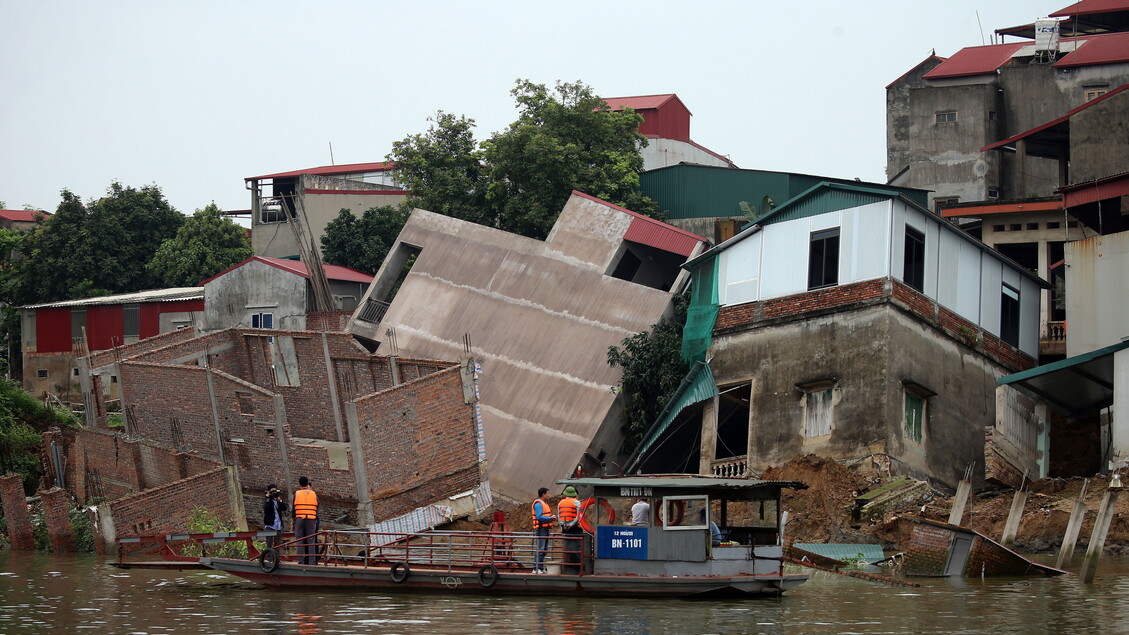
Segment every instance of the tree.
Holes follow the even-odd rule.
[[[146,267],[161,243],[175,236],[185,217],[170,206],[157,186],[150,185],[137,189],[115,182],[108,188],[106,196],[84,205],[78,196],[67,190],[62,191],[62,200],[55,213],[25,238],[21,296],[24,303],[52,301],[136,291],[160,286],[159,277]]]
[[[487,197],[498,215],[498,225],[508,231],[539,238],[547,235],[562,207],[574,189],[643,214],[656,215],[658,205],[637,191],[643,161],[639,153],[647,139],[637,131],[643,117],[630,110],[614,111],[587,86],[581,83],[558,83],[552,93],[543,85],[520,79],[512,92],[519,109],[519,117],[507,130],[496,134],[483,144],[490,182]]]
[[[245,229],[224,216],[213,201],[203,209],[198,209],[178,230],[175,237],[162,243],[147,266],[149,270],[159,276],[165,285],[172,287],[195,285],[215,274],[252,256],[253,254]]]
[[[647,141],[637,130],[642,117],[630,110],[613,111],[583,83],[557,83],[554,90],[520,79],[511,93],[517,102],[520,117],[506,129],[476,147],[473,136],[474,120],[441,112],[431,119],[432,125],[426,134],[410,136],[395,144],[388,158],[396,163],[402,184],[413,192],[407,204],[536,238],[545,238],[570,194],[575,189],[644,214],[659,217],[658,205],[638,191],[642,159],[639,152]]]
[[[610,366],[624,368],[619,392],[624,396],[624,422],[622,428],[625,438],[625,448],[628,452],[638,446],[650,425],[655,422],[665,408],[689,370],[680,353],[682,336],[689,300],[687,296],[675,296],[673,317],[652,325],[652,331],[645,331],[624,339],[621,347],[610,346],[606,358]]]
[[[342,209],[337,218],[329,223],[321,239],[323,258],[326,263],[349,267],[370,274],[375,274],[397,238],[407,219],[409,206],[383,206],[367,209],[359,220],[349,209]]]
[[[480,224],[494,225],[486,200],[486,171],[482,164],[482,155],[473,136],[474,120],[440,111],[429,120],[432,124],[426,133],[413,135],[394,143],[389,159],[396,162],[396,180],[411,192],[403,204],[409,209],[417,207],[448,216]]]

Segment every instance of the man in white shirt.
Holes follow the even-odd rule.
[[[631,524],[635,526],[648,526],[650,523],[650,506],[646,499],[640,498],[631,508],[632,519]]]

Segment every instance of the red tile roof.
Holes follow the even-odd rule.
[[[708,243],[707,239],[700,236],[595,197],[574,189],[571,194],[595,201],[626,213],[634,217],[625,234],[624,239],[689,257],[693,252],[695,247],[701,243]]]
[[[1129,61],[1129,32],[1122,32],[1071,38],[1080,42],[1077,48],[1054,63],[1055,68],[1086,66],[1124,62]]]
[[[307,264],[300,261],[257,256],[253,256],[203,281],[202,285],[252,261],[258,261],[309,279]],[[375,277],[347,267],[327,264],[323,266],[326,276],[330,280],[370,283]]]
[[[10,221],[17,222],[33,222],[41,219],[45,219],[51,215],[45,211],[33,210],[0,210],[0,218]]]
[[[325,166],[251,177],[246,177],[244,181],[251,181],[299,176],[304,174],[317,175],[328,175],[351,174],[367,172],[375,172],[393,170],[396,166],[391,162],[377,162],[373,163],[366,163],[335,165]]]
[[[1081,0],[1072,4],[1049,15],[1049,17],[1069,17],[1077,15],[1082,15],[1104,13],[1118,11],[1129,11],[1129,0]]]
[[[1030,43],[1022,42],[964,48],[924,75],[924,79],[934,79],[950,77],[972,76],[993,73],[1009,61],[1015,53]]]

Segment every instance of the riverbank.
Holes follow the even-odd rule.
[[[783,506],[790,514],[785,534],[800,542],[881,544],[885,551],[903,551],[909,543],[916,516],[947,523],[953,500],[949,492],[925,488],[923,494],[886,508],[881,515],[866,519],[855,519],[853,513],[858,497],[884,484],[885,480],[868,468],[869,461],[851,467],[833,460],[810,455],[767,470],[761,476],[767,480],[802,481],[810,486],[805,490],[783,490]],[[1108,477],[1097,476],[1086,479],[1044,479],[1032,484],[1013,549],[1026,554],[1051,553],[1058,550],[1072,509],[1084,481],[1089,481],[1085,500],[1088,512],[1084,521],[1076,551],[1082,552],[1091,533],[1097,510],[1109,484]],[[973,492],[967,505],[963,524],[993,539],[1000,540],[1012,503],[1014,490],[985,489]],[[1121,497],[1105,543],[1105,554],[1129,554],[1129,497]],[[506,513],[510,531],[531,531],[529,503],[520,503],[501,507]]]

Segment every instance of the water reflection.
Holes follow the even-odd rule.
[[[92,556],[58,556],[0,551],[0,633],[86,632],[115,633],[236,633],[296,634],[473,632],[575,635],[594,633],[933,633],[1124,632],[1129,622],[1129,587],[1122,574],[1129,573],[1129,558],[1106,558],[1094,585],[1082,585],[1075,577],[971,580],[932,579],[918,589],[892,588],[821,573],[783,598],[718,601],[605,600],[568,598],[509,598],[448,595],[422,596],[321,592],[269,591],[218,573],[121,571]]]

